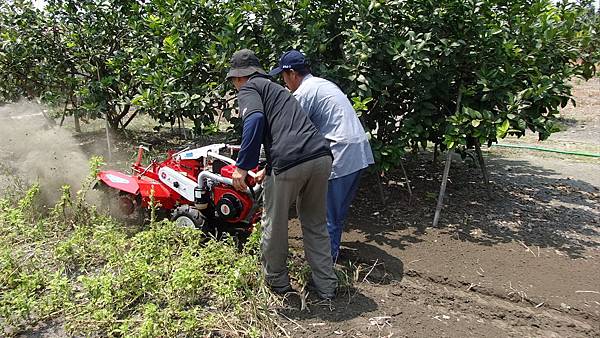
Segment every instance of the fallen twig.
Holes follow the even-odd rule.
[[[482,277],[484,277],[484,274],[482,274],[486,272],[480,267],[479,267],[477,271],[476,269],[476,273]]]
[[[369,271],[365,276],[362,281],[363,282],[367,281],[368,276],[371,274],[378,262],[378,260],[377,258],[374,264]]]
[[[600,294],[600,292],[599,291],[583,290],[578,290],[574,292],[579,293],[589,293]]]
[[[470,291],[473,287],[477,286],[481,286],[481,283],[476,283],[478,284],[472,283],[470,283],[470,284],[466,291]]]
[[[387,320],[392,318],[389,316],[376,316],[378,317],[373,317],[369,318],[369,321],[370,325],[375,325],[377,326],[379,330],[386,325],[389,325],[391,328],[391,324]]]
[[[274,321],[275,325],[281,330],[286,337],[290,337],[290,336],[284,328],[278,323],[276,322],[278,321]]]
[[[518,290],[512,287],[512,284],[510,280],[509,283],[509,287],[512,291],[507,294],[507,296],[512,296],[510,295],[514,294],[518,295],[521,299],[521,301],[528,299],[527,296],[526,292],[521,290]]]
[[[530,252],[534,257],[538,257],[526,244],[519,240],[518,242],[526,249],[526,251]]]
[[[299,328],[304,331],[306,331],[306,329],[296,321],[290,318],[284,314],[282,313],[279,314],[294,324]]]

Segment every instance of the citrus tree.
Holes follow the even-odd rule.
[[[0,2],[0,84],[0,101],[12,101],[24,97],[30,98],[46,96],[49,89],[61,91],[64,86],[62,79],[63,71],[59,62],[53,57],[57,46],[53,41],[57,36],[57,31],[53,30],[47,16],[41,11],[32,6],[31,1]]]
[[[440,149],[464,150],[477,145],[491,144],[508,135],[523,136],[529,129],[544,140],[557,129],[558,110],[572,100],[570,80],[574,77],[588,79],[595,75],[598,58],[598,20],[588,1],[576,3],[545,0],[463,0],[419,1],[337,0],[303,1],[281,0],[253,1],[230,0],[218,1],[170,0],[130,1],[124,0],[50,0],[43,11],[35,10],[27,0],[0,6],[2,16],[1,91],[4,101],[22,95],[41,96],[68,103],[80,114],[93,118],[106,118],[113,129],[125,128],[135,113],[147,113],[162,124],[172,124],[183,118],[193,119],[197,130],[215,123],[215,116],[235,122],[235,92],[224,79],[232,53],[239,48],[253,48],[267,69],[274,66],[280,54],[290,48],[300,49],[308,55],[314,73],[334,81],[353,99],[370,134],[377,161],[383,170],[396,165],[405,151],[434,144]]]

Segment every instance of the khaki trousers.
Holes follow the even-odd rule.
[[[297,211],[301,224],[305,256],[311,268],[313,281],[321,296],[333,296],[337,285],[337,277],[333,269],[329,236],[326,225],[326,200],[328,184],[332,161],[329,156],[324,156],[300,164],[277,175],[271,175],[266,177],[264,185],[264,213],[263,218],[261,248],[263,269],[268,283],[274,287],[282,287],[290,284],[287,266],[288,248],[288,219],[290,206],[296,201]]]

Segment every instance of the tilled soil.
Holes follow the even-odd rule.
[[[381,209],[376,180],[367,176],[352,209],[343,241],[345,264],[356,262],[374,266],[377,272],[358,285],[355,296],[344,295],[335,301],[336,310],[330,313],[326,307],[317,307],[313,316],[297,313],[300,325],[310,327],[313,331],[296,333],[300,336],[332,336],[336,332],[348,336],[447,336],[454,337],[477,336],[596,336],[600,334],[600,248],[599,219],[600,185],[589,184],[582,180],[546,177],[545,171],[532,172],[533,166],[494,154],[487,158],[492,180],[493,200],[488,200],[484,186],[478,179],[476,169],[459,163],[454,166],[441,221],[437,228],[431,228],[437,184],[440,169],[432,173],[430,164],[408,168],[414,185],[412,201],[409,206],[407,191],[385,185],[389,200],[385,209]],[[300,247],[301,234],[296,220],[292,220],[291,230],[296,240],[293,245]],[[322,322],[326,325],[309,326]]]
[[[282,323],[292,336],[305,337],[480,337],[484,336],[545,337],[600,337],[600,174],[600,160],[596,159],[494,147],[483,152],[491,180],[489,197],[479,168],[470,160],[453,159],[444,207],[439,225],[431,228],[444,163],[433,164],[431,154],[424,153],[407,157],[405,164],[412,189],[412,198],[406,188],[406,180],[401,171],[394,171],[382,178],[382,190],[387,202],[382,203],[378,180],[373,174],[364,177],[358,194],[352,206],[343,239],[343,265],[362,264],[363,270],[355,283],[356,289],[341,295],[331,304],[309,303],[308,310],[300,311],[301,302],[292,298],[286,303],[290,309],[282,315]],[[600,149],[600,140],[593,137],[600,129],[600,82],[595,80],[577,87],[575,93],[582,98],[576,108],[570,107],[567,111],[571,124],[565,131],[552,136],[557,142],[536,144],[531,136],[521,140],[505,140],[506,143],[525,142],[539,146],[572,150],[582,148],[586,151]],[[290,221],[292,246],[301,251],[301,234],[297,219]]]

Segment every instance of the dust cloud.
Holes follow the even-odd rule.
[[[80,150],[77,140],[67,131],[57,127],[51,128],[43,113],[44,107],[30,101],[21,101],[21,102],[0,106],[0,198],[10,187],[17,176],[28,184],[38,182],[45,202],[50,204],[54,202],[60,194],[60,187],[66,184],[70,185],[73,191],[77,191],[88,172],[88,157]]]

